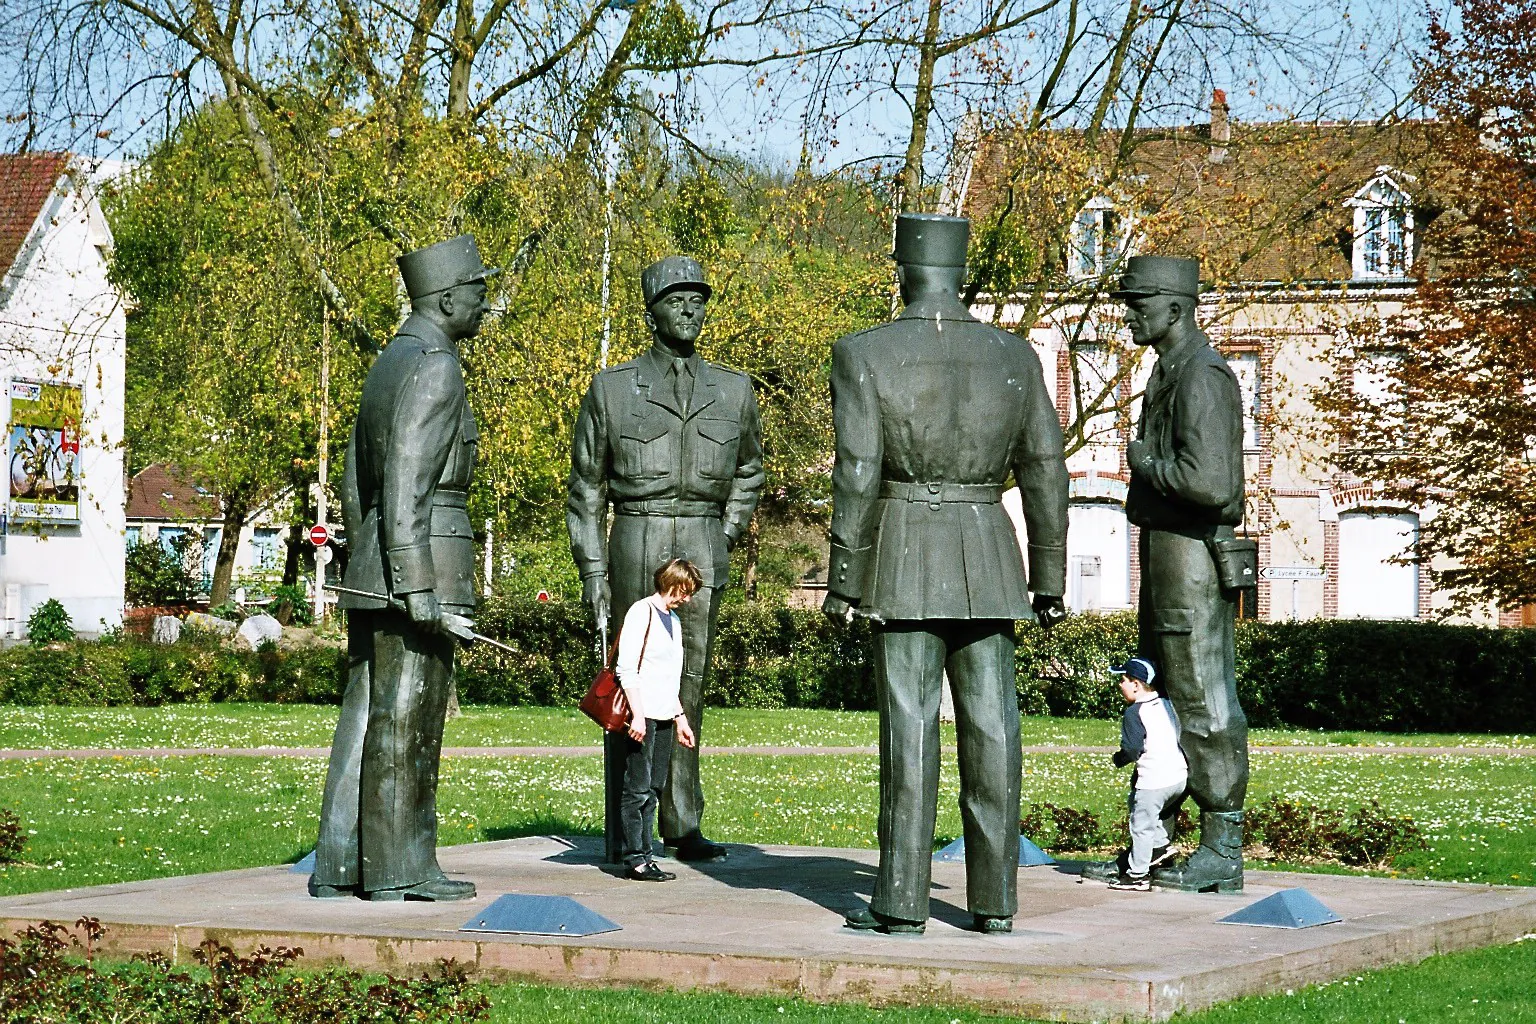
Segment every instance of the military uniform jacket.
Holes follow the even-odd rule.
[[[1151,462],[1132,469],[1126,504],[1127,519],[1138,526],[1187,532],[1240,524],[1244,509],[1243,427],[1240,390],[1234,372],[1203,333],[1198,332],[1158,359],[1143,397],[1137,436],[1147,443]]]
[[[610,571],[604,516],[610,502],[617,516],[613,542],[626,550],[613,552],[614,569],[636,577],[636,586],[622,588],[626,594],[638,588],[641,596],[651,591],[650,577],[668,551],[695,561],[704,576],[705,587],[723,587],[729,582],[729,549],[746,529],[757,504],[764,479],[759,411],[747,375],[694,357],[695,381],[687,410],[679,409],[671,384],[672,357],[657,344],[640,357],[597,373],[581,404],[573,440],[567,519],[573,555],[583,579]]]
[[[839,339],[834,346],[831,377],[836,449],[829,590],[889,619],[1031,618],[1030,592],[1057,597],[1064,592],[1068,486],[1059,419],[1047,392],[1039,359],[1027,341],[974,319],[957,300],[927,300],[911,305],[893,322]],[[1015,531],[999,500],[1010,470],[1021,492],[1029,545],[1028,580]]]
[[[478,431],[467,397],[457,347],[431,320],[413,313],[375,361],[367,375],[346,458],[341,499],[350,550],[345,587],[393,596],[432,590],[442,604],[454,609],[470,609],[475,603],[473,580],[474,550],[466,500],[476,458]],[[345,593],[338,604],[343,608],[384,608],[386,603]]]

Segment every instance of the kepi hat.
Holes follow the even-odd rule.
[[[654,302],[672,291],[685,287],[701,291],[706,300],[712,295],[712,289],[706,279],[704,269],[698,261],[686,256],[672,255],[655,262],[644,268],[641,273],[641,284],[645,304],[648,309]]]
[[[898,215],[892,256],[897,262],[912,265],[943,267],[965,267],[970,225],[968,218],[931,214],[906,213]]]
[[[1194,258],[1158,256],[1132,256],[1126,262],[1126,269],[1120,280],[1118,288],[1110,292],[1111,298],[1118,300],[1159,295],[1175,295],[1199,298],[1199,262]]]
[[[408,294],[412,301],[459,285],[482,281],[500,272],[498,268],[485,267],[472,234],[463,234],[458,236],[405,254],[397,258],[397,263]]]

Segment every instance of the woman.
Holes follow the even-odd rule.
[[[652,826],[661,793],[667,782],[674,738],[685,747],[693,747],[696,740],[679,700],[683,658],[682,629],[676,609],[689,600],[702,584],[702,572],[686,559],[672,559],[661,566],[654,575],[655,593],[629,607],[621,627],[615,671],[630,706],[620,800],[625,878],[647,881],[668,881],[676,876],[657,867],[652,856]]]

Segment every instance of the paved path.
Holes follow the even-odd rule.
[[[328,757],[329,747],[271,747],[185,747],[28,749],[0,749],[0,760],[65,758],[232,756],[255,757]],[[1369,754],[1374,755],[1536,757],[1536,747],[1333,746],[1255,745],[1249,749],[1258,753],[1325,756]],[[584,757],[600,755],[600,746],[479,746],[442,748],[444,757]],[[796,746],[746,745],[706,747],[704,755],[814,756],[818,755],[871,756],[878,753],[876,746]],[[1035,745],[1022,747],[1024,754],[1112,753],[1116,747],[1075,745]]]

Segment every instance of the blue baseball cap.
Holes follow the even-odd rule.
[[[1109,671],[1115,675],[1126,675],[1150,686],[1156,675],[1156,670],[1152,663],[1144,658],[1134,657],[1127,660],[1123,665],[1111,667]]]

